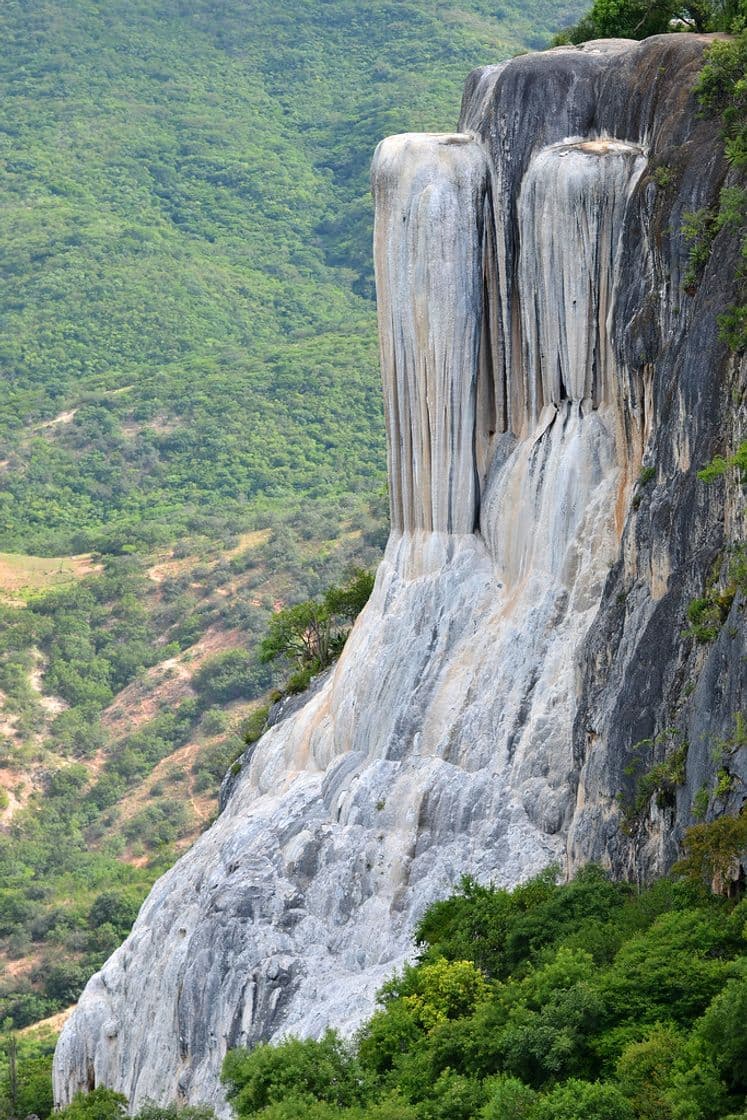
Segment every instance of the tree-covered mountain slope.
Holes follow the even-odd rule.
[[[567,14],[546,0],[497,7],[486,0],[444,4],[215,0],[10,2],[0,11],[0,152],[2,184],[0,459],[3,463],[0,530],[5,549],[50,553],[120,545],[123,540],[164,543],[209,513],[238,522],[251,511],[301,499],[376,489],[381,483],[384,456],[371,283],[368,165],[374,146],[383,135],[408,127],[451,128],[461,82],[472,67],[545,42]]]

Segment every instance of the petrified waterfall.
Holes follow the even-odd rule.
[[[662,518],[643,529],[647,505],[630,501],[643,454],[665,463],[687,427],[690,448],[711,446],[714,430],[689,418],[688,323],[717,369],[716,341],[696,305],[675,320],[668,286],[687,250],[670,235],[672,207],[694,209],[717,180],[717,157],[702,173],[703,145],[691,149],[680,195],[660,210],[646,162],[700,128],[686,94],[703,51],[700,37],[670,36],[639,44],[617,41],[521,58],[469,78],[460,134],[396,136],[381,143],[374,158],[375,250],[382,371],[388,436],[392,532],[373,592],[331,677],[247,752],[221,817],[151,892],[127,941],[89,983],[59,1042],[54,1087],[59,1104],[81,1089],[104,1083],[127,1094],[134,1109],[146,1099],[223,1102],[218,1077],[225,1049],[289,1033],[320,1033],[328,1023],[350,1030],[370,1013],[376,988],[411,954],[411,928],[430,901],[449,892],[464,873],[510,885],[554,861],[569,866],[593,855],[622,871],[631,849],[619,836],[615,783],[625,755],[614,736],[639,731],[632,714],[620,733],[614,717],[646,692],[643,638],[669,598],[669,573],[691,561]],[[624,610],[618,638],[598,642]],[[659,658],[662,673],[676,656],[670,647]],[[668,73],[659,95],[648,78]],[[697,513],[705,533],[713,511]]]
[[[382,371],[388,439],[392,530],[396,534],[418,530],[452,533],[473,533],[477,522],[478,488],[475,460],[475,402],[483,308],[483,242],[488,213],[489,166],[481,147],[467,135],[407,135],[388,139],[380,145],[374,161],[373,180],[376,208],[375,257]]]

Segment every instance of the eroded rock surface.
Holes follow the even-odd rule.
[[[717,340],[715,315],[730,299],[725,235],[696,293],[681,291],[688,250],[680,232],[683,212],[714,203],[725,173],[715,123],[699,120],[691,91],[707,38],[678,34],[644,42],[606,41],[524,57],[475,73],[467,82],[459,134],[393,137],[379,145],[373,165],[376,273],[392,502],[392,533],[374,590],[333,674],[299,711],[275,725],[249,753],[218,821],[153,889],[127,941],[90,982],[62,1034],[55,1061],[55,1093],[62,1104],[80,1088],[106,1084],[125,1093],[134,1109],[146,1099],[223,1102],[218,1076],[225,1049],[288,1033],[318,1034],[329,1024],[351,1030],[370,1012],[376,987],[409,956],[412,926],[430,901],[449,892],[463,873],[512,885],[555,860],[568,867],[599,858],[617,873],[645,876],[669,864],[708,764],[709,736],[726,733],[744,702],[744,627],[739,600],[718,642],[706,653],[682,638],[686,600],[702,591],[705,566],[744,531],[744,503],[733,479],[706,489],[694,474],[714,453],[733,448],[744,422],[744,370]],[[617,794],[629,790],[631,749],[673,723],[689,737],[688,776],[668,816],[657,810],[622,832]],[[641,464],[655,467],[655,478],[639,483]]]

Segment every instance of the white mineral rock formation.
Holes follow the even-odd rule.
[[[543,55],[550,95],[570,71],[573,77],[539,123],[527,113],[524,148],[506,146],[497,133],[400,136],[382,142],[374,158],[375,248],[382,369],[389,445],[392,533],[373,593],[330,680],[297,713],[270,729],[250,752],[222,816],[151,892],[127,941],[90,982],[61,1036],[55,1060],[55,1099],[64,1105],[78,1089],[104,1084],[126,1093],[134,1110],[146,1099],[206,1101],[225,1109],[218,1076],[226,1049],[289,1033],[318,1034],[330,1023],[350,1031],[371,1011],[375,990],[411,953],[412,927],[430,901],[449,892],[464,874],[511,885],[564,856],[576,793],[573,726],[578,704],[577,652],[594,620],[619,540],[640,453],[640,420],[614,334],[621,247],[645,157],[643,135],[617,139],[592,123],[595,83],[610,58],[623,58],[638,45],[617,42],[604,49]],[[527,84],[539,67],[529,58],[492,70],[474,86],[470,128],[495,104],[495,120],[514,120],[517,106],[499,103],[500,81],[512,73]],[[625,250],[640,274],[647,259],[634,233]]]

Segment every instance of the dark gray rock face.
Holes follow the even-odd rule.
[[[496,211],[499,274],[507,278],[499,295],[498,378],[510,382],[521,299],[510,279],[518,270],[521,186],[535,152],[572,136],[615,137],[643,146],[649,160],[628,204],[617,262],[616,300],[607,327],[620,371],[628,494],[623,505],[618,557],[610,572],[595,621],[577,655],[579,698],[573,733],[577,784],[575,806],[569,798],[568,866],[594,859],[611,867],[616,874],[643,879],[667,869],[677,857],[682,833],[693,821],[693,798],[712,780],[720,743],[734,779],[728,797],[709,804],[708,815],[738,811],[744,799],[746,755],[736,720],[747,710],[744,601],[738,596],[714,646],[703,648],[687,636],[687,604],[702,593],[715,563],[723,574],[731,547],[745,540],[745,496],[736,474],[707,487],[695,473],[715,455],[737,447],[746,429],[745,366],[718,340],[717,314],[736,300],[737,239],[722,231],[696,290],[682,290],[689,250],[682,233],[685,213],[715,207],[727,172],[716,127],[699,115],[691,92],[708,36],[657,36],[643,43],[604,41],[523,58],[472,73],[466,84],[460,125],[475,131],[492,155],[496,194],[514,202]],[[622,829],[619,799],[634,802],[636,778],[667,755],[675,743],[687,745],[686,781],[676,792],[676,804],[663,813],[654,806]],[[656,471],[647,485],[634,485],[640,466]]]
[[[225,1049],[289,1033],[318,1034],[330,1023],[351,1031],[371,1010],[376,989],[411,954],[411,928],[430,901],[448,893],[464,872],[511,886],[553,861],[572,869],[593,858],[619,874],[642,879],[671,866],[696,801],[710,815],[739,809],[747,779],[741,715],[746,709],[744,604],[737,595],[715,641],[703,646],[686,635],[686,609],[717,564],[723,574],[729,546],[745,539],[745,498],[735,473],[708,487],[695,476],[699,467],[745,438],[745,369],[717,338],[716,314],[732,301],[733,249],[724,230],[697,285],[683,291],[689,249],[681,233],[684,213],[714,205],[726,173],[716,123],[700,119],[691,91],[708,38],[676,34],[642,42],[606,41],[524,57],[477,72],[467,81],[459,134],[389,138],[374,157],[375,249],[394,529],[371,596],[332,674],[282,716],[244,757],[240,773],[225,785],[222,816],[151,892],[127,941],[90,982],[61,1037],[55,1061],[55,1097],[63,1104],[79,1089],[104,1083],[125,1093],[134,1109],[145,1099],[207,1101],[225,1110],[218,1078]],[[665,796],[626,812],[636,799],[636,777],[677,751],[684,769]],[[733,778],[705,806],[703,789],[725,762]]]
[[[460,125],[477,133],[492,156],[495,195],[512,201],[496,210],[498,274],[505,278],[497,299],[499,323],[494,332],[497,382],[510,383],[521,316],[521,294],[511,280],[519,269],[521,187],[535,152],[570,137],[616,137],[642,146],[649,160],[627,208],[617,261],[616,300],[607,326],[619,373],[628,493],[620,512],[623,524],[617,560],[610,571],[595,621],[577,655],[579,687],[573,734],[577,784],[575,805],[569,797],[568,866],[594,858],[618,873],[642,879],[666,869],[675,860],[696,792],[711,781],[719,742],[732,745],[729,763],[734,778],[727,808],[737,812],[744,795],[745,750],[740,748],[736,719],[745,711],[744,604],[738,597],[714,647],[705,649],[685,637],[687,604],[702,593],[708,573],[729,547],[745,540],[745,497],[736,476],[706,487],[695,474],[713,455],[733,449],[746,433],[745,368],[717,338],[716,314],[735,300],[736,240],[723,232],[716,240],[708,266],[695,291],[682,291],[689,250],[682,233],[685,213],[717,206],[726,171],[716,127],[699,117],[692,93],[707,36],[658,36],[640,44],[610,40],[531,56],[473,73],[466,84]],[[654,808],[622,830],[619,797],[634,801],[636,776],[660,761],[674,742],[687,744],[687,775],[669,812]],[[640,466],[655,469],[655,479],[636,488],[634,479]],[[724,811],[728,803],[711,801],[709,813]]]

